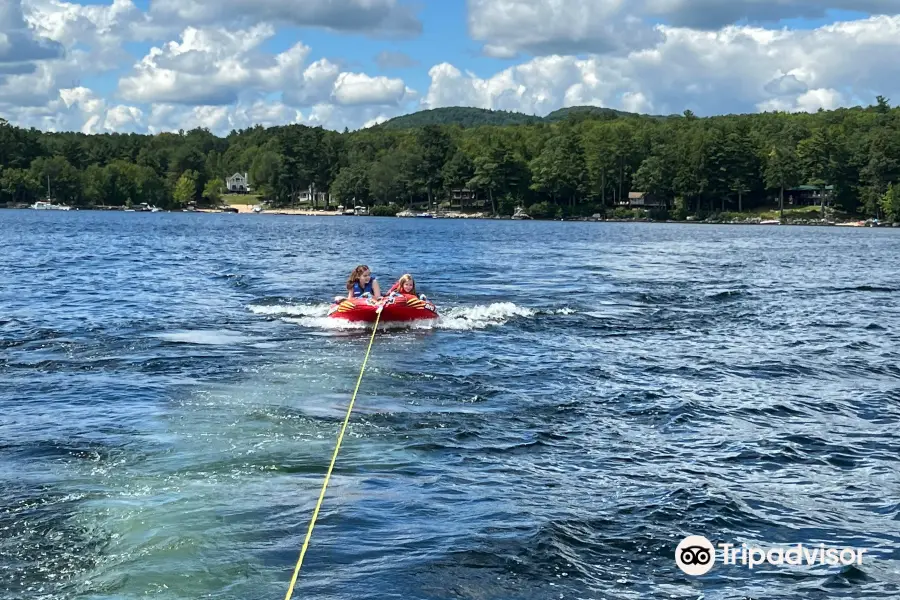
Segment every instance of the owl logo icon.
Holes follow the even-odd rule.
[[[715,549],[711,542],[703,536],[691,535],[683,539],[678,545],[675,552],[675,561],[679,568],[685,573],[692,576],[698,576],[703,575],[711,570],[715,562]]]

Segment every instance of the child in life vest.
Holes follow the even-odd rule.
[[[368,294],[376,300],[381,298],[380,287],[376,278],[372,276],[369,268],[365,265],[359,265],[351,272],[346,284],[347,294],[346,298],[349,299],[362,297]],[[336,296],[335,301],[339,302],[345,298],[341,296]]]
[[[427,297],[423,294],[418,294],[415,286],[415,282],[411,274],[406,273],[392,286],[387,295],[395,295],[406,294],[416,296],[422,300],[427,300]]]

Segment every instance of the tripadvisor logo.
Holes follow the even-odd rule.
[[[691,535],[683,539],[676,548],[675,557],[676,563],[681,570],[687,574],[693,576],[699,576],[707,573],[713,566],[715,562],[715,549],[710,541],[703,536]]]
[[[868,550],[845,547],[832,547],[821,544],[817,546],[808,546],[797,544],[785,547],[779,546],[764,548],[759,546],[743,544],[718,543],[719,557],[724,565],[741,565],[752,569],[757,566],[765,564],[780,566],[785,564],[795,566],[804,565],[861,565],[864,553]],[[708,573],[715,564],[717,557],[716,547],[705,536],[689,535],[680,542],[675,551],[675,562],[684,573],[693,576],[699,576]]]

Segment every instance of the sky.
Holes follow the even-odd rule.
[[[220,135],[246,127],[299,123],[339,130],[364,128],[402,114],[438,107],[468,106],[543,115],[566,106],[593,105],[651,114],[672,114],[690,110],[699,116],[767,111],[808,111],[874,103],[876,95],[900,99],[900,0],[69,0],[0,0],[0,116],[17,125],[55,131],[156,133],[204,127]]]

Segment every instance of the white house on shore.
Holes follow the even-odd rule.
[[[241,193],[250,191],[248,173],[236,173],[231,176],[225,178],[226,190],[229,192]]]
[[[306,190],[300,191],[298,194],[298,203],[303,204],[312,204],[316,205],[320,203],[324,205],[330,204],[330,194],[323,192],[317,192],[311,187]]]

